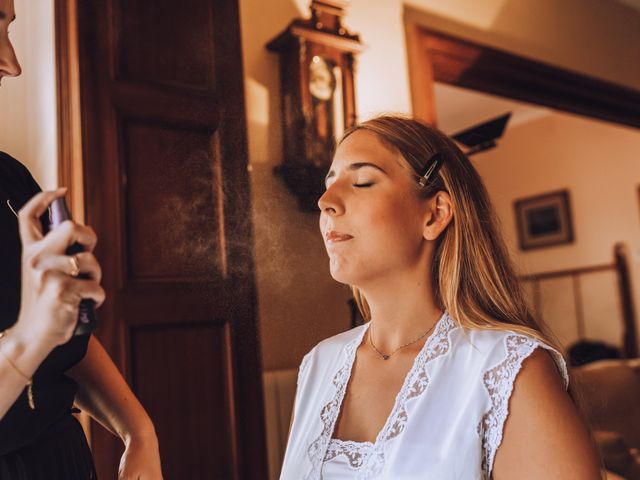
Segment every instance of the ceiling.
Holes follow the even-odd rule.
[[[553,110],[548,108],[487,94],[472,90],[436,82],[434,87],[437,119],[438,128],[450,135],[508,112],[512,112],[512,116],[507,126],[508,129],[536,119],[551,115]]]

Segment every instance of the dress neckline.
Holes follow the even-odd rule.
[[[416,355],[412,363],[411,367],[405,375],[401,388],[397,393],[391,410],[386,418],[385,422],[379,431],[374,442],[368,441],[360,442],[352,440],[347,440],[333,437],[333,430],[330,442],[339,445],[347,445],[351,447],[357,446],[361,448],[372,447],[381,442],[381,436],[391,421],[393,414],[396,410],[401,399],[402,393],[407,387],[423,353],[432,339],[435,335],[439,325],[447,314],[445,310],[436,321],[431,332]],[[338,406],[338,417],[335,419],[339,418],[351,375],[353,366],[356,358],[358,348],[362,345],[365,336],[370,327],[371,321],[366,323],[365,327],[360,334],[354,350],[348,361],[348,366],[349,374],[346,380],[345,390],[341,400]]]
[[[449,332],[456,326],[446,310],[437,321],[433,330],[414,359],[412,366],[406,375],[402,386],[396,397],[394,404],[383,426],[376,436],[375,442],[359,442],[331,438],[341,409],[357,351],[369,327],[369,323],[365,324],[360,333],[346,345],[345,361],[334,377],[333,382],[336,389],[332,400],[322,409],[321,416],[324,426],[322,433],[309,447],[308,453],[314,465],[330,460],[341,454],[345,455],[352,467],[359,468],[365,464],[380,465],[384,463],[384,444],[402,434],[408,418],[405,406],[407,401],[424,393],[429,381],[425,366],[432,360],[446,353],[449,349]]]

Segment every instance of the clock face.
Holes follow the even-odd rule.
[[[334,75],[331,69],[325,60],[319,56],[314,56],[310,64],[310,71],[309,90],[312,95],[319,100],[324,101],[330,100],[336,87],[336,83]]]

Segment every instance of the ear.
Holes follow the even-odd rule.
[[[425,219],[423,225],[423,237],[427,240],[434,241],[441,234],[453,219],[453,211],[451,198],[448,192],[443,191],[439,191],[428,201],[425,213]]]

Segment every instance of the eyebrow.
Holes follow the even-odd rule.
[[[367,162],[357,162],[349,165],[347,170],[355,171],[365,167],[371,167],[380,171],[385,174],[387,174],[387,172],[379,166],[375,164]],[[335,176],[335,171],[331,170],[325,177],[325,184],[331,178]]]

